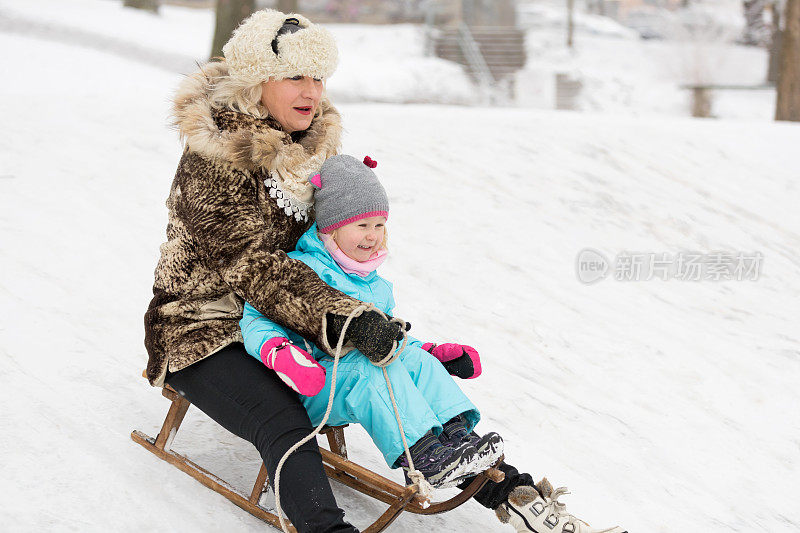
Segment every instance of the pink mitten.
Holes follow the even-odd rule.
[[[437,345],[433,343],[426,343],[421,347],[430,353],[443,364],[446,370],[452,375],[465,379],[470,379],[478,377],[481,373],[482,369],[478,352],[473,348],[467,345],[463,345],[452,343],[448,343]]]
[[[290,343],[287,338],[277,337],[268,340],[263,344],[259,352],[262,362],[269,368],[275,371],[282,381],[299,393],[306,396],[313,396],[319,393],[324,386],[326,373],[324,368],[320,365],[304,350]]]

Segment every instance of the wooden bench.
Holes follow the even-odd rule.
[[[682,89],[687,89],[692,91],[692,116],[698,118],[708,118],[712,116],[712,92],[722,90],[733,91],[750,91],[775,90],[775,86],[770,84],[754,85],[713,84],[686,84],[679,87]]]

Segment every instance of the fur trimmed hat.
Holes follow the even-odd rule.
[[[287,14],[271,9],[264,9],[256,12],[241,23],[224,46],[223,51],[231,76],[256,84],[271,79],[279,80],[300,75],[321,79],[326,79],[332,75],[337,65],[338,53],[335,41],[329,31],[322,27],[312,23],[304,16],[297,14]],[[278,33],[284,25],[293,25],[300,29]]]
[[[350,155],[340,154],[328,158],[323,164],[319,173],[308,179],[315,189],[315,204],[316,220],[319,231],[326,233],[361,219],[376,216],[388,217],[389,205],[387,194],[373,170],[377,163],[368,157],[362,162]]]

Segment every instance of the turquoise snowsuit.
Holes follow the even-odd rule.
[[[436,434],[441,432],[442,424],[459,414],[464,415],[469,430],[481,419],[478,410],[460,389],[438,360],[421,348],[421,342],[409,336],[406,348],[387,369],[409,447],[431,429]],[[388,465],[394,468],[404,449],[382,369],[372,364],[359,350],[353,349],[340,357],[337,373],[337,385],[328,425],[359,423],[365,428],[383,455]],[[305,263],[315,271],[323,281],[352,297],[373,304],[384,313],[391,315],[395,304],[392,292],[392,284],[373,271],[365,277],[345,273],[328,252],[317,235],[317,227],[315,223],[300,239],[295,250],[287,255]],[[307,348],[303,338],[271,321],[246,302],[240,323],[246,350],[260,361],[260,349],[264,342],[275,337],[285,337],[300,348]],[[316,396],[300,396],[313,425],[317,425],[322,419],[327,408],[334,359],[310,343],[312,356],[326,369],[326,384]]]

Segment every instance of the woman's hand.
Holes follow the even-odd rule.
[[[393,348],[393,343],[401,344],[405,332],[399,322],[390,322],[391,317],[386,318],[377,311],[365,311],[359,316],[352,319],[345,334],[345,341],[349,341],[371,361],[378,362],[385,358]],[[335,349],[346,319],[344,316],[328,313],[326,317],[327,321],[327,339],[330,346]]]
[[[421,347],[430,353],[443,364],[448,373],[463,379],[470,379],[477,378],[481,373],[482,369],[478,352],[470,346],[452,343],[448,343],[437,345],[433,343],[426,343]]]

